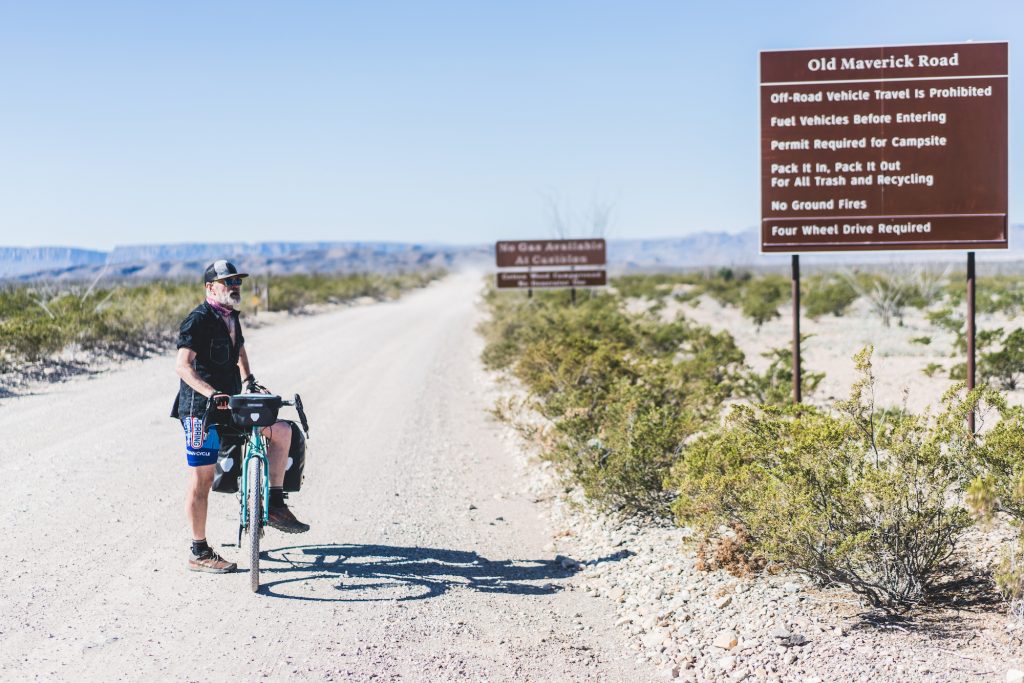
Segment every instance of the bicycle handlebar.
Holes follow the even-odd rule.
[[[302,402],[299,394],[295,394],[293,400],[283,400],[281,405],[294,407],[299,416],[301,425],[307,439],[309,439],[309,430],[308,421],[304,411]]]
[[[307,439],[309,439],[309,427],[307,418],[305,414],[300,396],[295,394],[293,404],[299,416],[301,425]]]
[[[282,406],[293,406],[298,414],[302,429],[307,439],[309,439],[309,429],[308,420],[304,411],[303,405],[299,394],[295,394],[293,400],[282,400]],[[202,430],[204,442],[208,434],[209,429],[211,425],[211,417],[217,413],[213,412],[220,410],[212,400],[208,402],[208,406],[203,418]]]

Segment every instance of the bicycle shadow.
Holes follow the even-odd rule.
[[[294,546],[269,550],[261,554],[261,574],[267,577],[259,591],[267,596],[310,601],[358,602],[423,600],[440,596],[451,590],[469,590],[527,596],[549,595],[561,590],[553,581],[561,581],[573,575],[575,570],[564,568],[559,560],[489,560],[475,552],[446,549],[365,544],[320,544],[305,546]],[[614,561],[622,557],[608,556],[593,562]]]

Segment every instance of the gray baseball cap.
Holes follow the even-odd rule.
[[[248,273],[239,273],[234,264],[226,260],[221,259],[209,264],[205,270],[204,277],[204,282],[209,283],[231,277],[248,277]]]

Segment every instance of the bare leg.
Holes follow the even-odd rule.
[[[186,510],[191,528],[193,540],[201,540],[206,538],[206,526],[209,494],[212,488],[215,471],[215,465],[206,465],[197,467],[190,467],[189,484],[186,499]]]
[[[273,488],[282,486],[286,469],[291,440],[291,425],[286,422],[280,421],[269,427],[265,427],[262,432],[269,440],[269,452],[268,456],[270,475],[270,484]]]

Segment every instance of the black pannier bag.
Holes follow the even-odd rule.
[[[216,464],[213,485],[213,491],[232,494],[238,492],[244,451],[243,447],[244,441],[244,435],[231,427],[217,427],[218,436],[220,440],[220,447]]]
[[[233,422],[236,426],[247,429],[256,426],[270,426],[277,421],[278,412],[282,404],[282,400],[280,396],[268,394],[242,394],[230,397],[229,402]]]
[[[296,423],[289,421],[292,429],[288,460],[284,478],[283,487],[284,492],[296,492],[300,490],[303,481],[306,447],[305,438],[300,427]]]

